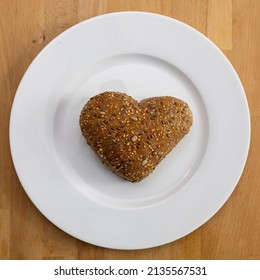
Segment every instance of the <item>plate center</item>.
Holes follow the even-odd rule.
[[[174,66],[160,59],[146,55],[134,54],[125,54],[100,61],[88,68],[75,71],[75,76],[70,79],[70,85],[64,85],[64,91],[58,104],[54,120],[53,132],[55,148],[60,165],[66,177],[73,182],[73,186],[86,196],[101,203],[105,203],[115,207],[142,207],[157,203],[179,191],[194,175],[203,157],[207,145],[208,133],[208,119],[204,104],[200,94],[189,78]],[[193,113],[194,122],[190,132],[158,166],[146,179],[138,183],[127,182],[111,172],[98,158],[87,144],[81,133],[79,125],[79,116],[82,108],[89,98],[104,91],[118,91],[126,93],[139,101],[147,97],[162,96],[173,96],[181,99],[188,103]]]

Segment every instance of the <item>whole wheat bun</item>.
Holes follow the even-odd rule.
[[[80,117],[80,124],[81,130],[87,142],[104,164],[105,164],[117,175],[131,182],[138,182],[148,176],[162,160],[183,138],[189,131],[192,124],[192,113],[187,103],[179,99],[170,96],[156,97],[148,98],[138,102],[128,95],[124,93],[116,92],[104,92],[93,97],[86,103],[81,112]]]

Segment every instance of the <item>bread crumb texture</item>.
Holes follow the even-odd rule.
[[[82,109],[80,117],[80,125],[83,135],[87,142],[99,157],[103,163],[107,165],[115,174],[131,182],[139,182],[150,174],[161,161],[181,140],[189,131],[192,124],[192,113],[187,103],[179,99],[168,96],[148,98],[138,102],[128,95],[124,93],[116,92],[104,92],[91,98]]]

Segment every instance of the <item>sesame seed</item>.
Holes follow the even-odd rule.
[[[139,138],[135,135],[130,139],[134,142],[136,142],[138,139]]]

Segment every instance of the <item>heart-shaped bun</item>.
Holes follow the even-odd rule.
[[[192,114],[187,103],[179,99],[168,96],[148,98],[138,102],[126,94],[118,92],[104,92],[93,97],[86,103],[82,110],[80,117],[80,125],[83,135],[87,142],[99,157],[103,163],[107,165],[114,173],[127,180],[132,182],[136,182],[140,181],[149,175],[166,155],[174,148],[189,131],[192,124]]]

